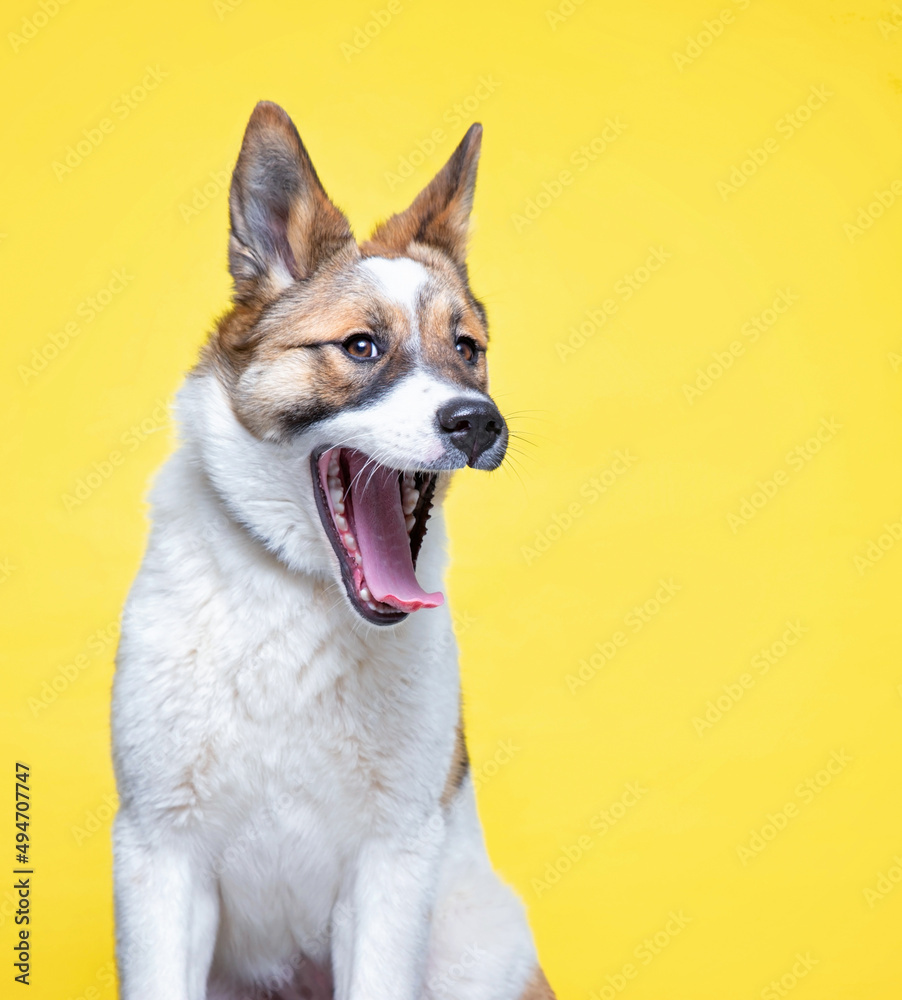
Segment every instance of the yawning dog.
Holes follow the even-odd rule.
[[[117,954],[123,1000],[191,1000],[266,997],[350,1000],[543,1000],[554,997],[540,968],[522,905],[493,872],[483,843],[461,724],[459,675],[450,615],[440,590],[445,544],[440,505],[453,469],[496,469],[506,455],[507,425],[487,393],[485,311],[469,287],[465,255],[482,129],[473,125],[444,167],[407,210],[388,219],[360,246],[326,194],[294,126],[281,107],[261,102],[249,121],[231,184],[229,257],[235,296],[178,395],[179,447],[159,474],[152,493],[153,525],[146,554],[124,611],[113,698],[114,759],[121,804],[114,829]]]

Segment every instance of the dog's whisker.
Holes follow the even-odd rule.
[[[535,435],[528,436],[522,432],[510,432],[509,441],[511,440],[534,447],[538,447],[538,443],[530,438]]]
[[[513,462],[506,459],[499,467],[497,471],[503,471],[505,475],[516,477],[525,496],[528,495],[526,485],[522,477]]]
[[[521,463],[525,467],[527,463],[536,463],[539,457],[533,452],[526,452],[517,447],[509,447],[506,457],[513,461],[515,456]]]
[[[516,411],[505,411],[505,419],[509,422],[512,420],[547,420],[549,411],[537,410],[520,410]],[[534,414],[543,414],[543,416],[537,416]]]

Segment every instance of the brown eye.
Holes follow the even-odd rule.
[[[475,342],[469,338],[465,337],[457,338],[455,345],[456,349],[466,362],[471,364],[475,362],[478,356],[478,348]]]
[[[342,346],[346,353],[357,359],[369,360],[377,358],[382,354],[372,337],[362,334],[355,334],[346,340]]]

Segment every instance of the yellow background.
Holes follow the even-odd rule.
[[[260,97],[279,101],[295,119],[328,189],[362,236],[376,219],[406,205],[450,153],[471,119],[486,125],[471,256],[473,285],[490,310],[493,390],[521,436],[507,472],[461,475],[449,504],[454,563],[448,585],[460,626],[470,748],[492,857],[527,902],[543,963],[561,998],[608,997],[626,962],[638,971],[621,992],[628,998],[755,998],[780,976],[792,997],[894,999],[902,987],[902,887],[881,881],[902,851],[902,637],[899,625],[902,540],[871,564],[856,561],[902,513],[900,430],[902,196],[858,234],[843,228],[902,176],[902,8],[875,2],[613,3],[589,0],[552,25],[549,2],[407,1],[359,52],[348,50],[383,0],[331,5],[232,0],[120,4],[73,0],[45,18],[37,1],[4,4],[0,50],[3,138],[0,260],[3,300],[2,676],[5,866],[12,869],[14,760],[32,766],[35,876],[32,998],[113,997],[107,715],[116,619],[145,544],[145,487],[173,443],[162,410],[227,298],[225,189],[214,178],[232,166],[249,111]],[[784,288],[798,299],[754,345],[740,332]],[[735,532],[727,517],[780,469],[789,481]],[[691,403],[684,388],[737,338],[746,350]],[[750,664],[757,652],[779,640],[789,620],[808,630],[763,677]],[[628,641],[573,693],[566,678],[619,630]],[[674,911],[692,919],[645,965],[635,951]],[[752,861],[737,853],[789,801],[798,812]],[[570,356],[557,349],[608,298],[618,310]],[[832,94],[790,138],[776,127],[815,87]],[[583,171],[570,158],[617,117],[625,130]],[[654,246],[671,256],[628,301],[617,283],[641,266]],[[808,804],[795,791],[836,753],[852,758]],[[53,167],[106,116],[114,126],[68,174]],[[662,578],[682,588],[635,632],[626,617],[654,596]],[[771,152],[736,192],[716,186],[769,138]],[[811,439],[824,419],[840,428],[796,471],[785,456]],[[646,790],[604,834],[592,819],[620,801],[629,782]],[[593,503],[588,482],[609,470],[618,448],[636,459]],[[527,226],[516,219],[567,168],[573,178]],[[122,458],[82,502],[63,500],[115,451]],[[445,136],[400,184],[390,176],[437,128]],[[120,268],[129,280],[91,321],[90,302]],[[157,84],[122,117],[119,101],[157,67]],[[725,7],[734,17],[704,49],[689,45]],[[700,734],[692,720],[725,695],[724,716]],[[10,958],[14,928],[0,887],[2,954]],[[552,886],[545,880],[581,839],[589,847]],[[33,362],[54,334],[64,345],[40,372]],[[734,704],[723,691],[745,672],[756,680]],[[817,963],[788,988],[797,952]],[[484,77],[476,111],[449,125]],[[15,996],[10,963],[3,961],[1,994]]]

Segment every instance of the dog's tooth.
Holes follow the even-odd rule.
[[[337,449],[331,452],[328,465],[328,474],[331,476],[338,476],[339,472],[338,451]]]
[[[412,514],[408,514],[405,518],[406,529],[409,535],[416,522],[416,517]]]
[[[410,515],[414,510],[420,495],[417,490],[405,487],[402,496],[402,510],[405,515]]]
[[[361,555],[359,551],[353,552],[355,564],[359,567],[363,565],[363,560]]]
[[[340,513],[336,513],[334,519],[337,526],[340,532],[348,532],[348,523],[345,517]]]
[[[369,590],[366,586],[361,586],[359,592],[360,598],[366,602],[371,602],[372,595]]]
[[[347,549],[353,552],[357,550],[357,542],[355,537],[350,532],[346,531],[342,536],[343,541]]]
[[[374,611],[378,609],[377,608],[376,604],[371,601],[366,601],[367,605],[370,609]]]
[[[345,510],[345,504],[340,500],[333,504],[334,509],[337,514],[344,514]]]
[[[330,482],[330,497],[335,505],[343,501],[343,492],[339,486],[333,486]]]

